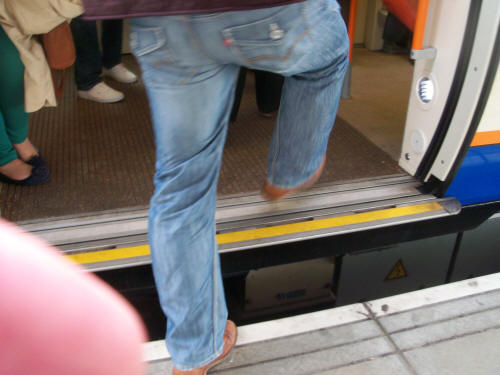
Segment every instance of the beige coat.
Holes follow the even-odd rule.
[[[0,0],[0,23],[3,28],[18,50],[22,61],[25,67],[24,79],[25,87],[25,112],[34,112],[45,106],[53,106],[57,105],[51,75],[42,46],[34,35],[46,33],[64,21],[69,20],[83,13],[81,0]]]

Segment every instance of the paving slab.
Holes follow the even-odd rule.
[[[241,367],[233,367],[233,363],[229,363],[230,367],[223,369],[218,369],[213,372],[215,373],[237,375],[255,375],[259,374],[290,375],[309,374],[320,373],[325,371],[350,365],[358,362],[380,357],[392,353],[393,349],[385,338],[381,337],[378,338],[365,340],[358,342],[315,351],[292,356],[284,358],[276,358],[272,360],[261,362],[259,358],[254,358],[254,363]]]
[[[344,325],[327,329],[322,329],[298,335],[246,345],[235,348],[230,362],[221,364],[220,369],[239,367],[255,364],[257,361],[262,363],[289,358],[307,353],[311,353],[338,348],[340,351],[344,347],[350,345],[354,347],[356,343],[364,342],[374,338],[381,337],[382,333],[373,321],[362,321],[357,323]]]
[[[357,363],[333,369],[324,372],[313,374],[316,375],[363,375],[372,374],[395,375],[413,375],[397,355],[391,355],[370,359]]]
[[[319,330],[278,339],[238,346],[233,351],[227,361],[218,366],[214,372],[237,374],[255,374],[274,373],[279,374],[286,370],[288,374],[301,374],[306,368],[321,371],[332,368],[340,367],[361,361],[369,361],[391,352],[391,347],[376,324],[372,321],[365,320],[332,328]],[[149,375],[157,374],[170,373],[172,366],[170,360],[151,362],[149,368]]]
[[[500,273],[360,304],[352,305],[294,317],[240,327],[237,347],[232,352],[228,361],[213,370],[213,374],[250,375],[356,375],[360,374],[381,375],[447,375],[487,375],[500,374],[500,286]],[[168,353],[159,349],[164,343],[157,342],[147,344],[150,350],[148,375],[171,374],[172,366]]]
[[[416,349],[403,353],[419,375],[491,375],[500,374],[500,329],[497,328],[462,337],[455,338],[427,346]]]
[[[442,302],[404,312],[381,317],[379,321],[389,333],[391,333],[430,324],[430,323],[448,320],[455,318],[472,314],[482,311],[500,306],[500,290],[496,290],[481,294],[459,298],[446,302]]]
[[[453,338],[479,332],[492,328],[500,327],[500,308],[480,312],[453,319],[430,324],[420,327],[393,334],[390,335],[398,347],[402,350],[407,350],[413,348],[424,346],[437,342],[453,339]]]

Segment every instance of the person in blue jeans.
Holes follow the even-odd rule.
[[[336,116],[348,55],[348,36],[336,0],[308,0],[283,6],[229,12],[136,18],[131,21],[131,47],[140,64],[150,104],[156,141],[156,173],[154,179],[155,189],[150,208],[149,231],[153,268],[161,305],[167,317],[166,341],[174,366],[174,374],[203,374],[227,354],[234,344],[237,329],[228,321],[215,230],[216,188],[239,66],[276,73],[285,77],[280,107],[269,151],[268,174],[262,193],[268,199],[279,199],[314,182],[323,168],[328,140]]]
[[[126,68],[121,61],[123,20],[119,19],[106,20],[102,21],[102,33],[101,37],[102,53],[99,47],[98,35],[96,22],[87,20],[77,17],[70,23],[76,50],[75,73],[75,80],[77,88],[77,93],[80,98],[103,103],[112,103],[124,99],[123,93],[108,86],[101,78],[101,74],[108,76],[118,82],[125,83],[132,83],[137,80],[137,76]]]

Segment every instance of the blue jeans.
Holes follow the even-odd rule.
[[[176,369],[187,370],[200,367],[216,358],[222,351],[224,330],[227,317],[215,232],[216,186],[239,67],[273,72],[285,76],[280,109],[269,151],[268,166],[268,182],[279,188],[289,188],[302,184],[310,178],[321,164],[335,118],[347,62],[348,42],[345,26],[335,0],[311,0],[290,5],[257,10],[181,16],[137,18],[132,21],[131,46],[141,66],[152,113],[157,155],[154,194],[151,201],[149,225],[149,239],[152,251],[153,269],[162,307],[167,317],[166,342]]]

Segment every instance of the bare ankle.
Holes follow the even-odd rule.
[[[27,138],[21,143],[17,144],[13,144],[13,146],[17,153],[19,157],[22,161],[28,161],[33,157],[38,155],[38,151],[37,150],[28,138]]]

